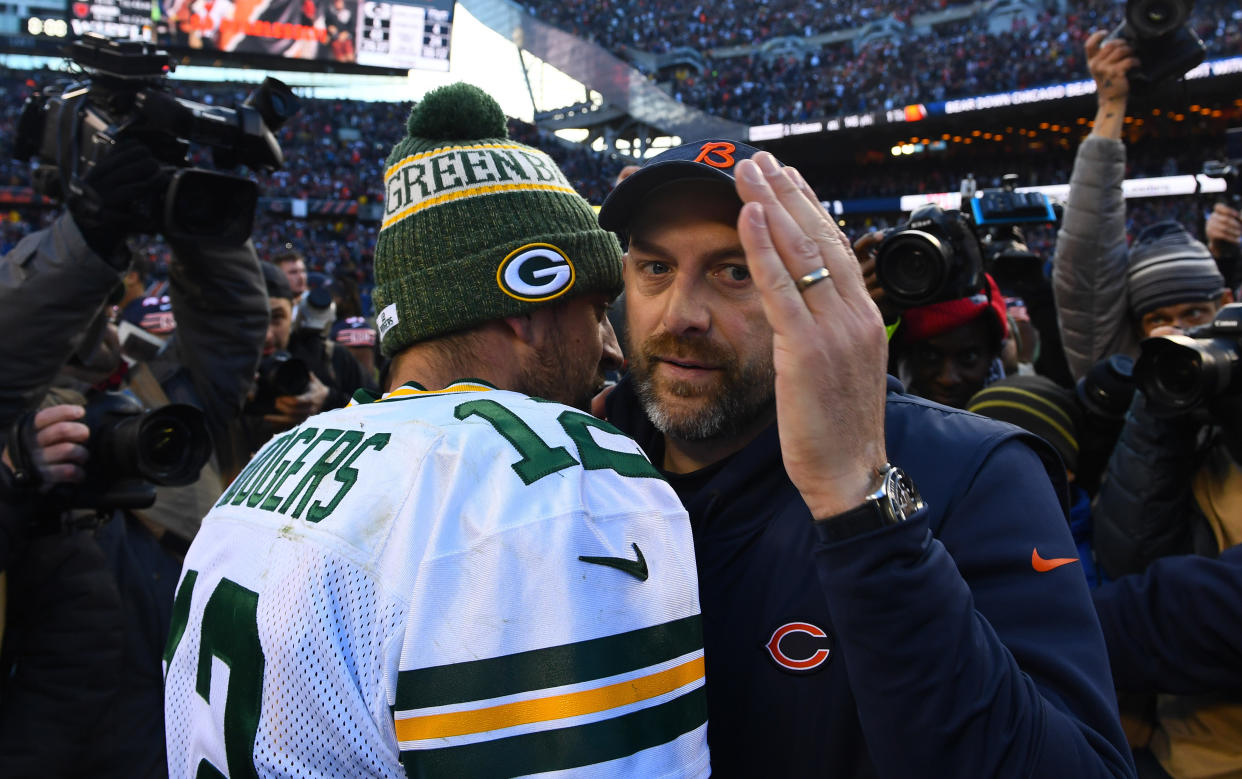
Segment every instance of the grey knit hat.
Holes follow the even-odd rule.
[[[1127,284],[1128,299],[1131,312],[1137,319],[1162,306],[1216,299],[1225,288],[1224,278],[1206,246],[1191,236],[1178,221],[1168,220],[1151,225],[1139,233],[1131,248]]]

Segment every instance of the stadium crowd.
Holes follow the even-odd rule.
[[[879,39],[855,48],[851,43],[826,45],[797,56],[767,58],[759,54],[709,60],[709,71],[698,75],[691,69],[680,71],[668,87],[677,99],[718,116],[751,125],[803,121],[815,118],[900,108],[906,105],[1008,91],[1064,82],[1067,74],[1082,72],[1081,48],[1090,30],[1115,27],[1120,21],[1120,4],[1110,2],[1072,3],[1064,16],[1045,11],[1034,25],[1019,19],[1012,30],[994,34],[973,20],[914,30],[900,39]],[[1242,51],[1242,10],[1227,0],[1209,0],[1196,4],[1194,28],[1206,44],[1209,58],[1236,55]]]
[[[287,161],[282,169],[257,177],[266,197],[346,201],[360,206],[382,201],[383,157],[392,135],[410,109],[407,104],[308,99],[299,113],[278,134]],[[825,199],[879,198],[911,194],[956,191],[964,177],[972,174],[982,187],[999,187],[1002,175],[1018,172],[1021,186],[1067,182],[1073,161],[1073,149],[1058,139],[1015,171],[1010,156],[978,150],[968,157],[930,154],[918,159],[889,160],[827,171],[811,182]],[[262,257],[272,256],[288,244],[305,254],[313,269],[333,275],[339,267],[359,275],[365,292],[371,284],[371,258],[378,226],[349,216],[299,219],[261,210],[256,219],[254,242]],[[547,136],[525,122],[509,119],[510,137],[549,152],[579,192],[594,204],[602,203],[623,163],[619,158]],[[1127,160],[1128,179],[1199,172],[1206,150],[1185,143],[1181,137],[1156,133],[1132,143]],[[54,81],[52,74],[7,73],[0,78],[0,135],[12,139],[21,105],[36,85]],[[24,235],[45,226],[50,217],[47,209],[22,207],[10,211],[0,230],[0,249],[7,251]],[[1131,234],[1166,214],[1190,215],[1203,206],[1194,198],[1171,198],[1139,203],[1132,209]],[[219,105],[235,105],[244,99],[249,89],[229,85],[177,84],[176,91],[181,97]],[[5,155],[0,161],[0,186],[30,187],[30,166]],[[157,238],[142,242],[158,276],[166,275],[168,247]],[[873,227],[896,224],[897,214],[849,221],[845,229],[856,236]],[[1043,249],[1051,249],[1050,232],[1042,231],[1030,237]],[[207,164],[206,154],[198,149],[200,161]],[[1185,218],[1187,224],[1201,223],[1201,219]]]
[[[858,27],[875,20],[891,17],[904,21],[915,15],[959,4],[965,0],[925,0],[921,2],[905,3],[882,0],[875,2],[828,3],[817,0],[798,2],[787,0],[751,5],[730,0],[717,4],[679,0],[641,0],[635,3],[620,3],[607,0],[574,0],[562,3],[537,0],[525,4],[531,15],[619,53],[629,48],[656,53],[687,46],[699,50],[758,44],[775,37],[791,36],[804,37]]]
[[[752,124],[1089,76],[1097,83],[1095,120],[1038,156],[986,154],[875,160],[811,178],[742,142],[697,141],[664,153],[618,182],[621,163],[508,118],[478,88],[452,84],[411,106],[313,99],[278,134],[288,164],[257,179],[269,197],[382,207],[384,222],[346,212],[297,218],[261,208],[247,242],[155,235],[139,207],[163,187],[152,151],[140,142],[117,144],[54,206],[15,204],[0,228],[0,445],[0,594],[0,774],[11,776],[318,775],[529,774],[585,768],[621,775],[1105,776],[1156,779],[1242,774],[1242,371],[1242,304],[1242,173],[1224,198],[1124,199],[1122,179],[1199,171],[1205,151],[1157,129],[1128,133],[1130,45],[1105,39],[1112,9],[1097,1],[995,37],[961,26],[852,53],[826,48],[801,61],[732,58],[712,80],[683,80],[681,98]],[[882,13],[908,17],[946,3],[833,7],[776,2],[717,26],[706,7],[678,1],[620,16],[605,2],[531,8],[611,47],[723,46],[850,27]],[[846,236],[818,201],[957,190],[965,173],[986,189],[1012,172],[1021,184],[1072,182],[1056,224],[979,226],[937,208],[844,221]],[[1196,26],[1217,52],[1241,45],[1230,3],[1203,1]],[[19,104],[48,74],[0,76],[0,133],[13,138]],[[175,85],[179,96],[227,105],[245,97],[236,85]],[[6,192],[30,187],[29,167],[5,159],[0,174]],[[506,187],[471,179],[505,163]],[[1000,60],[1019,44],[1036,53],[1011,68]],[[470,144],[512,139],[489,158]],[[1227,326],[1211,344],[1194,327]]]

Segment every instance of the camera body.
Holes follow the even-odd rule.
[[[997,267],[1003,275],[1012,273],[1024,278],[1042,273],[1042,261],[1025,247],[1016,228],[1022,224],[1056,222],[1056,211],[1043,193],[1013,191],[1018,176],[1010,174],[1004,177],[1002,187],[975,193],[970,180],[963,184],[963,209],[946,211],[935,205],[926,205],[914,211],[908,220],[887,234],[877,248],[875,272],[888,300],[899,309],[907,309],[970,296],[985,288],[985,273]]]
[[[291,355],[288,351],[277,351],[262,358],[259,365],[253,397],[247,404],[246,413],[260,415],[275,412],[275,399],[279,397],[302,395],[310,385],[310,369],[304,361]]]
[[[145,231],[175,238],[239,245],[250,235],[259,192],[254,181],[240,176],[191,166],[187,158],[191,143],[210,147],[216,167],[233,168],[242,163],[255,171],[281,168],[284,157],[273,133],[298,110],[298,101],[286,85],[270,77],[236,109],[204,105],[172,95],[165,78],[175,65],[167,53],[140,41],[115,41],[89,33],[70,46],[69,55],[88,77],[84,80],[48,86],[29,97],[21,112],[14,139],[14,158],[38,161],[32,177],[37,192],[55,199],[66,199],[108,149],[123,140],[136,140],[148,148],[161,164],[161,194],[147,202],[130,204]]]
[[[184,404],[170,404],[148,411],[134,396],[120,392],[95,392],[88,395],[81,421],[90,431],[88,442],[89,459],[85,467],[85,479],[77,485],[58,485],[50,492],[48,506],[55,511],[74,509],[142,509],[152,505],[156,498],[156,486],[185,486],[197,480],[201,469],[212,455],[212,445],[204,414],[200,409]],[[36,450],[38,446],[33,430],[34,411],[15,422],[9,441],[11,455],[23,472],[34,473],[37,469]]]
[[[1140,356],[1134,367],[1134,374],[1137,385],[1147,398],[1149,408],[1157,415],[1172,416],[1190,412],[1220,396],[1242,392],[1242,303],[1234,303],[1222,307],[1211,323],[1191,330],[1188,335],[1172,335],[1149,338],[1142,342]]]
[[[957,210],[944,210],[932,203],[915,210],[907,221],[888,234],[878,246],[875,265],[877,278],[891,303],[902,309],[918,307],[941,301],[969,296],[984,286],[983,252],[967,217]]]
[[[1204,61],[1207,48],[1187,23],[1194,6],[1194,0],[1127,0],[1125,19],[1110,35],[1109,39],[1122,38],[1131,44],[1140,62],[1139,66],[1126,74],[1133,92],[1138,93],[1148,90],[1169,79],[1180,77]]]

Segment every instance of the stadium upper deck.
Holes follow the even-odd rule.
[[[904,24],[917,14],[945,7],[943,2],[890,3],[855,0],[845,3],[751,2],[736,0],[711,5],[683,0],[645,0],[624,4],[600,0],[528,0],[528,8],[539,17],[626,56],[634,50],[661,52],[688,46],[703,53],[707,67],[701,71],[690,62],[660,75],[667,89],[679,100],[721,117],[752,126],[898,108],[910,104],[1002,92],[1085,77],[1081,42],[1095,29],[1115,27],[1121,19],[1123,4],[1106,0],[1070,3],[1065,13],[1048,9],[1031,21],[1016,20],[1011,29],[992,33],[983,19],[975,18],[929,27],[910,26],[898,37],[881,37],[857,46],[852,40],[801,47],[801,53],[768,56],[756,45],[785,34],[805,38],[889,16]],[[1195,30],[1206,43],[1209,58],[1242,54],[1242,9],[1235,0],[1199,0],[1192,18]],[[716,56],[715,47],[754,44],[745,55]]]

